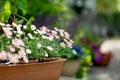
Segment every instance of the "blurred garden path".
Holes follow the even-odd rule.
[[[109,66],[105,68],[106,67],[92,67],[89,73],[88,72],[88,76],[87,79],[84,80],[120,80],[120,46],[119,48],[120,44],[120,40],[109,40],[110,41],[106,44],[110,45],[108,46],[113,48],[112,49],[110,48],[112,52],[114,57],[113,58]],[[60,80],[79,80],[81,79],[77,79],[68,77],[61,77]]]

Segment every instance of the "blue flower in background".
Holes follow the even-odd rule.
[[[83,54],[82,49],[80,45],[77,45],[73,46],[73,49],[80,55],[78,59],[80,59],[82,55]]]

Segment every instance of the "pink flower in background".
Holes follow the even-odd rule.
[[[47,27],[43,26],[40,28],[38,29],[40,30],[42,34],[46,34],[47,30],[49,33],[49,29]]]
[[[25,56],[26,56],[25,50],[22,46],[18,52],[19,54],[18,53],[19,57],[20,58],[21,58]]]
[[[68,32],[64,32],[65,35],[70,37],[70,36]]]
[[[25,63],[29,63],[29,61],[27,57],[25,56],[24,55],[23,59]]]
[[[7,54],[7,58],[10,59],[12,57],[12,53],[8,52]]]
[[[15,63],[13,64],[19,63],[19,59],[17,54],[13,55],[10,57],[10,63]]]
[[[12,39],[12,44],[16,46],[19,46],[19,39]]]
[[[6,55],[5,51],[1,51],[3,52],[0,52],[0,59],[2,60],[6,60],[7,59],[7,55]]]
[[[59,36],[57,35],[57,31],[53,31],[52,29],[51,33],[52,31],[52,35],[56,38],[59,39]]]
[[[24,42],[23,41],[19,39],[19,45],[24,46]]]
[[[11,38],[12,33],[13,34],[11,30],[13,29],[11,28],[7,28],[3,27],[3,30],[8,38]]]
[[[11,27],[11,25],[10,24],[6,24],[6,27]]]
[[[69,42],[67,43],[67,47],[72,48],[72,44],[73,43]]]
[[[57,31],[51,30],[53,36],[56,36],[57,35]]]
[[[70,36],[68,32],[64,32],[65,36],[66,39],[70,39]]]
[[[12,44],[16,46],[21,46],[19,45],[24,46],[24,44],[22,40],[15,38],[16,39],[12,39]]]
[[[43,26],[39,29],[46,32],[48,30],[47,27]]]
[[[9,46],[9,48],[11,52],[15,52],[15,48],[13,46]]]

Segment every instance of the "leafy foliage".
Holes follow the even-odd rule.
[[[25,15],[27,12],[27,1],[25,0],[17,0],[17,3],[18,9],[22,10],[23,14]]]
[[[95,55],[91,47],[93,41],[94,42],[98,42],[98,38],[99,40],[98,36],[97,36],[91,32],[91,33],[84,31],[86,30],[80,29],[76,32],[76,33],[74,37],[75,44],[80,44],[82,46],[82,50],[83,54],[81,59],[81,63],[79,68],[75,76],[78,78],[82,78],[87,75],[89,68],[89,66],[91,65],[93,58],[94,60]]]
[[[11,14],[11,12],[10,8],[11,4],[10,5],[9,1],[6,1],[4,7],[4,11],[2,12],[3,16],[2,14],[2,20],[3,22],[7,22],[7,21],[9,18]]]
[[[22,11],[22,12],[24,16],[27,12],[27,4],[26,0],[1,0],[0,3],[0,17],[1,15],[2,19],[0,19],[0,21],[4,22],[8,22],[9,19],[12,18],[13,21],[15,19],[11,17],[12,15],[14,16],[18,14],[18,11]]]
[[[118,4],[117,4],[119,0],[113,0],[115,1],[111,0],[96,0],[97,6],[96,4],[97,10],[97,11],[101,13],[108,14],[113,13],[118,11]]]
[[[36,17],[37,16],[41,14],[44,14],[49,13],[50,15],[54,15],[60,12],[61,10],[62,12],[62,7],[63,9],[62,4],[63,0],[57,0],[59,1],[53,0],[26,0],[29,2],[28,5],[29,9],[28,7],[28,15],[31,15]],[[32,6],[35,5],[35,7]]]

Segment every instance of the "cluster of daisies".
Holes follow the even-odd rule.
[[[38,29],[37,29],[35,25],[29,25],[31,26],[17,24],[15,23],[9,24],[5,24],[0,22],[0,27],[2,28],[3,32],[0,36],[2,35],[4,37],[2,38],[0,37],[2,41],[2,39],[7,38],[7,41],[4,43],[7,43],[7,45],[5,45],[2,43],[0,43],[0,44],[4,46],[1,46],[0,49],[0,61],[6,61],[8,63],[15,63],[13,64],[19,63],[20,60],[22,60],[26,63],[29,63],[29,55],[30,56],[34,56],[34,58],[38,58],[42,56],[43,57],[49,57],[49,53],[53,53],[57,50],[58,54],[59,54],[60,50],[67,48],[71,48],[72,49],[72,46],[74,42],[70,39],[70,37],[69,33],[65,32],[63,29],[59,29],[55,27],[55,28],[51,30],[44,26],[43,26]],[[52,44],[55,44],[60,47],[61,47],[61,49],[56,49],[56,46],[54,45],[52,47]],[[73,51],[73,54],[76,54],[76,52],[75,50],[71,50]],[[45,52],[42,52],[43,51]],[[31,58],[33,57],[30,57]]]

